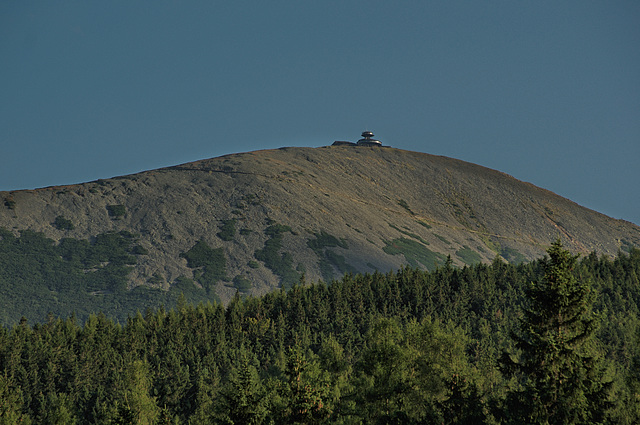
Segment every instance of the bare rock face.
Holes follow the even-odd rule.
[[[249,293],[262,294],[304,276],[307,282],[337,278],[345,272],[386,272],[406,264],[429,269],[450,259],[457,266],[494,260],[497,256],[516,263],[542,257],[549,244],[558,237],[573,252],[613,255],[632,246],[640,246],[640,228],[632,223],[616,220],[586,208],[550,192],[491,169],[453,159],[383,147],[333,146],[317,148],[285,148],[230,155],[136,174],[77,185],[0,193],[0,226],[17,234],[22,229],[37,231],[56,241],[65,238],[87,239],[104,232],[125,230],[139,235],[139,243],[146,251],[131,273],[129,286],[150,285],[168,288],[181,276],[198,279],[184,255],[200,241],[224,254],[226,279],[219,282],[214,290],[222,300],[228,300],[236,291],[229,282],[250,282]]]

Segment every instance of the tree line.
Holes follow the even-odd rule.
[[[30,423],[259,424],[263,423],[414,424],[610,423],[631,424],[640,422],[640,250],[633,249],[613,259],[592,254],[578,259],[555,242],[545,258],[518,266],[500,261],[457,268],[449,261],[432,272],[407,267],[390,273],[350,274],[330,283],[301,284],[259,297],[236,296],[227,307],[214,303],[193,305],[181,298],[175,308],[141,311],[121,323],[98,313],[85,319],[50,317],[46,322],[31,324],[24,320],[12,327],[0,327],[0,423]]]

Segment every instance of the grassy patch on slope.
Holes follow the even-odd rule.
[[[300,281],[301,274],[293,268],[293,256],[288,252],[280,253],[283,237],[286,232],[292,232],[289,226],[278,224],[273,224],[265,229],[265,234],[270,237],[265,243],[264,249],[256,250],[254,255],[257,260],[261,261],[275,274],[281,278],[280,285],[287,290]]]
[[[346,262],[346,259],[341,255],[327,248],[340,247],[344,249],[348,249],[348,245],[344,239],[339,239],[323,231],[316,233],[314,239],[307,240],[307,245],[315,252],[319,259],[318,264],[322,277],[325,282],[329,282],[335,278],[334,267],[338,270],[341,275],[350,272],[356,272],[355,268]]]
[[[188,267],[194,269],[194,279],[204,286],[210,292],[214,291],[214,287],[219,280],[226,280],[226,259],[222,248],[213,249],[207,245],[204,241],[200,240],[187,252],[180,254],[180,256],[186,259]]]
[[[481,255],[467,246],[460,249],[455,253],[457,257],[461,259],[464,263],[468,265],[472,265],[481,262],[482,258]]]
[[[420,268],[421,266],[429,270],[434,270],[446,260],[446,256],[442,254],[429,250],[425,245],[417,241],[405,238],[398,238],[391,241],[385,241],[386,245],[382,248],[384,252],[391,255],[403,255],[410,266]]]
[[[18,236],[0,227],[0,293],[3,301],[0,305],[0,324],[7,326],[17,323],[23,317],[32,323],[46,321],[49,313],[59,317],[68,317],[73,315],[82,322],[91,314],[102,312],[109,317],[124,322],[128,316],[134,316],[136,312],[163,305],[170,307],[175,305],[181,292],[190,301],[197,302],[209,299],[216,300],[216,296],[208,296],[188,279],[181,279],[168,291],[141,286],[127,290],[128,277],[139,256],[146,254],[146,249],[139,245],[137,236],[129,232],[111,232],[100,234],[89,240],[66,238],[56,243],[41,233],[25,230]]]

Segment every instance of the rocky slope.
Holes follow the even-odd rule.
[[[130,276],[130,286],[149,285],[168,287],[180,276],[199,279],[198,271],[189,266],[185,256],[200,240],[213,250],[224,253],[225,278],[216,284],[215,292],[225,301],[235,293],[234,283],[251,281],[251,293],[260,294],[280,286],[284,279],[298,278],[304,273],[307,281],[336,278],[346,271],[370,272],[377,270],[385,272],[409,264],[427,268],[443,263],[448,255],[456,266],[502,257],[508,261],[525,261],[543,256],[545,248],[558,236],[573,252],[615,255],[619,250],[640,245],[640,228],[632,223],[615,220],[538,187],[517,180],[509,175],[459,160],[390,148],[341,146],[313,148],[283,148],[230,155],[131,175],[76,185],[0,193],[0,226],[17,233],[24,228],[38,231],[55,240],[69,237],[83,240],[104,232],[126,230],[139,235],[139,242],[149,253],[142,255]]]

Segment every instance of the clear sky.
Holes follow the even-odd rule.
[[[13,190],[92,181],[232,153],[286,146],[324,146],[336,140],[357,140],[362,130],[369,129],[385,144],[403,149],[447,156],[493,168],[552,191],[596,211],[640,224],[640,1],[352,1],[348,0],[236,1],[36,1],[0,0],[0,190]]]

